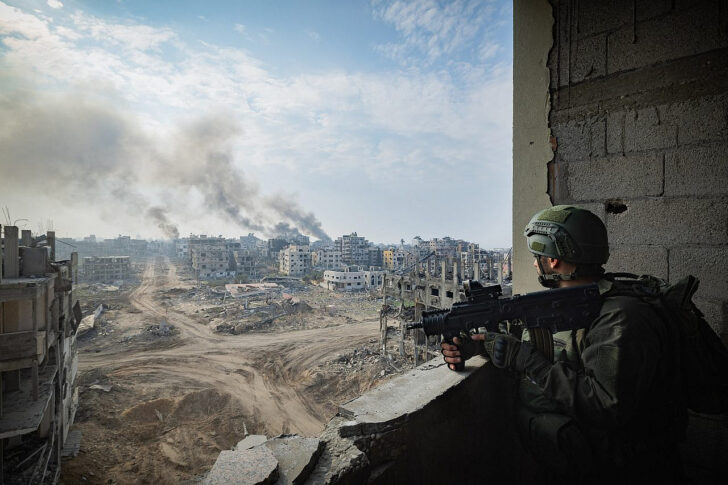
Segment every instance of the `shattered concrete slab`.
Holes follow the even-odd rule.
[[[340,437],[383,432],[398,427],[412,414],[428,405],[449,389],[465,379],[485,362],[479,355],[469,361],[464,372],[451,372],[439,357],[434,359],[400,376],[357,398],[343,404],[339,408],[339,415],[349,420],[340,429]]]
[[[314,467],[321,453],[324,444],[317,438],[306,438],[294,435],[282,435],[265,442],[263,446],[267,447],[277,459],[279,464],[279,479],[276,485],[295,485],[303,483],[310,474]]]
[[[232,451],[228,450],[222,451],[204,481],[204,485],[226,485],[235,483],[241,485],[263,485],[275,483],[278,479],[278,461],[270,450],[265,445],[240,451]]]
[[[232,450],[240,451],[252,448],[262,444],[267,441],[268,438],[264,435],[249,435],[238,443]]]

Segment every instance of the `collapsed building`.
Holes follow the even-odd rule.
[[[108,256],[104,257],[84,257],[82,260],[82,274],[85,281],[90,282],[115,283],[124,282],[130,279],[131,275],[131,264],[129,256]]]
[[[0,274],[0,483],[56,483],[60,474],[61,458],[64,451],[77,453],[80,437],[69,432],[78,407],[76,330],[81,318],[81,311],[77,301],[73,300],[73,285],[77,277],[77,255],[73,252],[69,260],[56,261],[54,232],[33,239],[30,231],[23,230],[19,239],[17,226],[5,226],[4,230]]]
[[[674,281],[692,273],[702,281],[694,300],[723,342],[728,344],[728,281],[725,276],[728,245],[728,10],[724,1],[601,0],[514,0],[513,109],[513,242],[512,265],[514,294],[541,290],[534,275],[533,260],[522,233],[532,214],[553,204],[576,204],[600,215],[609,231],[611,256],[606,270],[648,273]],[[504,373],[477,357],[469,360],[464,373],[451,372],[437,358],[339,407],[339,412],[315,441],[297,443],[290,437],[256,437],[221,455],[207,480],[214,484],[222,472],[254,468],[267,477],[281,476],[308,483],[479,483],[485,481],[533,484],[533,465],[519,440],[513,416],[515,387]],[[728,443],[727,417],[692,413],[681,452],[687,479],[694,483],[726,484]],[[281,451],[281,442],[301,452],[295,468]]]

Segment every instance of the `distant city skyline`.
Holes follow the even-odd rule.
[[[0,2],[0,114],[5,124],[0,136],[0,206],[34,232],[52,225],[60,237],[133,235],[151,239],[198,233],[236,237],[252,232],[267,239],[280,230],[297,231],[320,240],[357,231],[375,243],[447,236],[477,242],[485,247],[511,246],[512,4],[503,0],[435,1],[334,0],[257,2],[173,2],[61,0],[21,0]],[[66,189],[48,192],[48,179]]]

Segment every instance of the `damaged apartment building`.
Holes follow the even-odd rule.
[[[78,406],[76,329],[81,319],[80,307],[73,297],[73,287],[77,270],[77,255],[73,252],[68,260],[57,261],[55,250],[56,240],[53,231],[35,238],[27,229],[19,236],[17,226],[5,226],[2,242],[0,277],[0,483],[56,483],[60,475],[62,454],[76,452],[81,437],[70,431]]]
[[[240,240],[228,239],[221,236],[213,237],[205,235],[192,235],[188,238],[179,239],[175,241],[175,252],[178,258],[184,261],[191,266],[196,278],[204,280],[211,279],[234,277],[238,275],[256,275],[258,253],[255,248],[244,248]]]

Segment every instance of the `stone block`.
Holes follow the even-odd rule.
[[[675,151],[666,154],[665,163],[665,196],[680,195],[728,195],[728,141],[711,144],[688,147],[682,147]]]
[[[675,282],[684,277],[691,274],[697,277],[700,281],[700,285],[695,297],[703,299],[716,299],[723,300],[728,298],[728,279],[725,270],[728,259],[728,246],[716,247],[689,247],[672,249],[669,256],[670,274],[670,280]]]
[[[627,152],[648,150],[675,147],[677,143],[677,126],[662,121],[660,115],[660,111],[658,107],[650,107],[633,111],[628,111],[625,115],[624,140],[624,151]]]
[[[610,259],[605,267],[608,272],[627,272],[637,274],[647,274],[666,279],[668,278],[668,253],[667,249],[661,246],[654,245],[650,246],[646,245],[610,245]]]
[[[604,120],[597,117],[591,117],[586,119],[575,119],[553,124],[552,129],[552,133],[556,137],[558,145],[557,151],[557,155],[560,160],[569,161],[573,161],[586,160],[593,156],[600,156],[604,154],[606,124]]]
[[[717,5],[704,5],[699,8],[692,9],[644,21],[637,24],[636,34],[631,24],[609,34],[607,42],[607,74],[644,67],[657,63],[703,53],[720,47],[720,33],[717,25],[713,28],[707,28],[706,24],[713,24],[718,15]],[[609,1],[604,4],[611,5]]]
[[[606,34],[596,36],[587,38],[577,41],[571,68],[571,83],[577,83],[587,79],[592,79],[606,75]]]
[[[240,451],[252,448],[257,446],[267,441],[267,437],[264,435],[249,435],[238,443],[233,450]]]
[[[606,119],[593,122],[590,128],[590,155],[592,158],[597,157],[602,157],[606,155]]]
[[[624,136],[625,112],[621,111],[608,113],[606,123],[606,147],[607,153],[623,153],[624,149],[623,140]]]
[[[324,443],[317,438],[306,438],[298,436],[286,436],[284,435],[267,441],[262,445],[268,448],[276,458],[279,464],[279,477],[277,485],[287,485],[303,483],[307,479],[314,467],[321,453]]]
[[[647,153],[643,155],[620,156],[586,162],[576,162],[568,164],[568,177],[567,181],[568,191],[572,199],[576,201],[614,198],[621,197],[656,196],[662,194],[663,174],[663,164],[661,155],[654,153]]]
[[[617,29],[632,22],[632,1],[628,0],[615,0],[607,2],[598,0],[581,1],[578,6],[578,11],[579,33],[583,36],[588,36],[596,33],[610,31]],[[562,4],[566,5],[566,2],[560,2],[559,8]]]
[[[278,478],[278,463],[272,452],[263,445],[255,448],[239,451],[224,450],[220,454],[204,481],[204,485],[226,485],[234,483],[241,485],[255,485],[274,484]]]
[[[673,104],[666,109],[664,120],[673,125],[678,126],[678,146],[691,143],[716,140],[725,140],[728,136],[728,95],[722,94],[717,96],[709,96]]]
[[[709,199],[675,198],[659,199],[625,200],[626,210],[619,213],[607,213],[607,223],[610,239],[613,244],[648,245],[658,245],[668,247],[685,244],[725,245],[728,231],[728,199],[722,198]],[[674,274],[670,271],[670,278]]]

